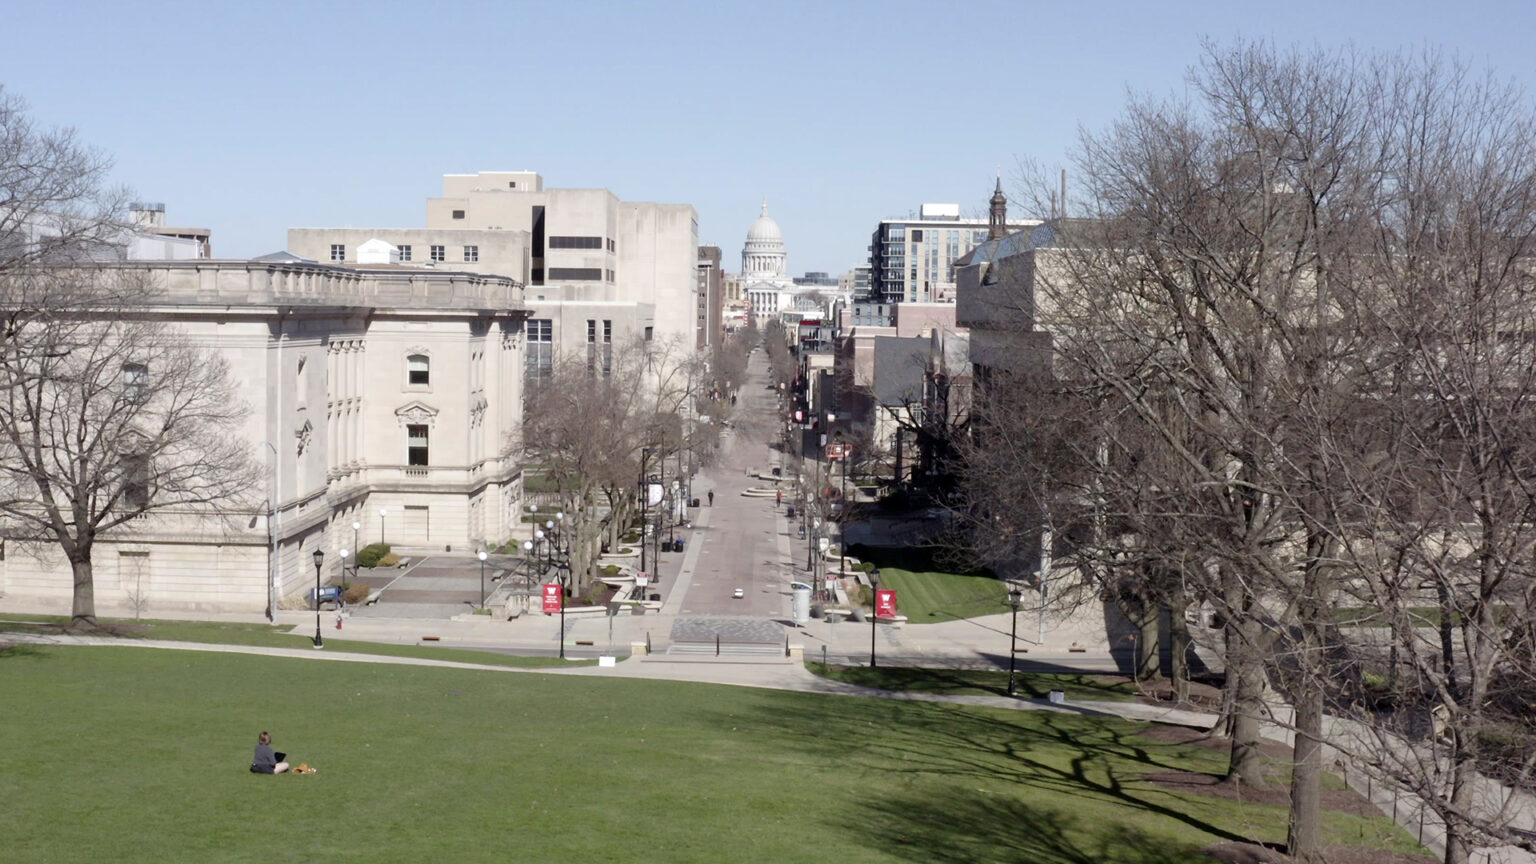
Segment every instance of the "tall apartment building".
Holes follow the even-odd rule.
[[[591,353],[590,345],[636,337],[698,345],[697,286],[698,220],[692,205],[623,201],[607,189],[546,189],[541,175],[528,171],[444,175],[443,197],[427,199],[425,228],[295,228],[289,230],[289,252],[325,263],[354,264],[370,240],[382,240],[395,247],[393,263],[503,275],[527,284],[528,373],[535,377],[548,373],[556,353]]]
[[[955,302],[955,262],[989,237],[991,219],[961,218],[959,204],[921,204],[918,218],[882,220],[873,234],[870,246],[870,278],[869,299],[878,302]],[[1009,233],[1039,225],[1040,219],[1006,220],[1003,227]]]

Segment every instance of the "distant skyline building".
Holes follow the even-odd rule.
[[[994,233],[1010,233],[1039,225],[1040,219],[1006,219],[1006,199],[1002,196],[999,183],[994,195],[988,220],[961,218],[959,204],[922,203],[918,218],[881,220],[871,238],[869,299],[888,303],[911,302],[955,302],[955,262]]]
[[[294,228],[289,231],[289,251],[327,264],[350,266],[369,259],[405,267],[428,267],[507,276],[528,285],[527,373],[535,378],[550,374],[556,354],[608,353],[613,343],[632,338],[677,342],[689,348],[708,343],[698,311],[698,219],[692,205],[621,201],[611,190],[545,188],[543,178],[533,171],[485,171],[472,174],[444,174],[442,197],[427,199],[425,228]]]

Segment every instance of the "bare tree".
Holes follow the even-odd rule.
[[[519,438],[509,443],[527,466],[539,470],[557,486],[569,509],[578,515],[571,567],[580,587],[589,582],[604,541],[614,542],[633,514],[642,460],[654,474],[663,459],[687,463],[688,448],[708,447],[709,438],[694,418],[699,396],[710,380],[699,356],[679,341],[657,344],[637,340],[617,346],[601,370],[581,356],[558,356],[550,377],[530,384],[525,397],[524,426]]]
[[[1500,697],[1531,688],[1530,676],[1511,661],[1530,602],[1531,533],[1530,442],[1532,249],[1536,203],[1536,128],[1525,96],[1441,62],[1240,46],[1212,49],[1191,76],[1190,103],[1135,98],[1112,130],[1085,135],[1077,153],[1079,219],[1058,221],[1033,251],[1023,295],[1006,300],[1015,315],[1053,337],[1051,375],[1024,410],[1010,413],[994,388],[979,415],[993,462],[976,459],[975,494],[1015,529],[1035,514],[1006,510],[997,489],[1026,488],[1041,523],[1071,540],[1073,561],[1091,578],[1172,605],[1180,595],[1211,605],[1222,619],[1232,733],[1231,776],[1261,783],[1255,745],[1267,678],[1295,705],[1289,852],[1304,859],[1317,856],[1325,709],[1348,710],[1344,684],[1374,649],[1344,641],[1331,609],[1341,590],[1365,600],[1390,625],[1392,666],[1437,705],[1444,734],[1437,754],[1378,724],[1379,747],[1357,754],[1429,800],[1448,825],[1447,861],[1464,862],[1474,838],[1514,836],[1474,805],[1483,731]],[[1421,583],[1433,592],[1439,632],[1413,622]],[[1535,756],[1514,772],[1528,778]]]

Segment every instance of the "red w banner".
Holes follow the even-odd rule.
[[[542,584],[543,608],[543,613],[557,613],[561,611],[562,605],[562,597],[561,586],[556,583]]]
[[[875,616],[879,618],[892,618],[896,616],[896,591],[892,589],[881,589],[876,592]]]

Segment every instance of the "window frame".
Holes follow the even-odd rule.
[[[420,351],[406,355],[406,386],[413,388],[429,388],[431,384],[431,356]],[[420,359],[420,369],[415,368],[415,362]],[[420,372],[420,380],[416,380]]]
[[[405,428],[406,438],[406,467],[430,467],[430,427],[427,423],[420,424],[406,424]],[[419,430],[419,439],[416,431]],[[419,440],[420,444],[415,443]]]

